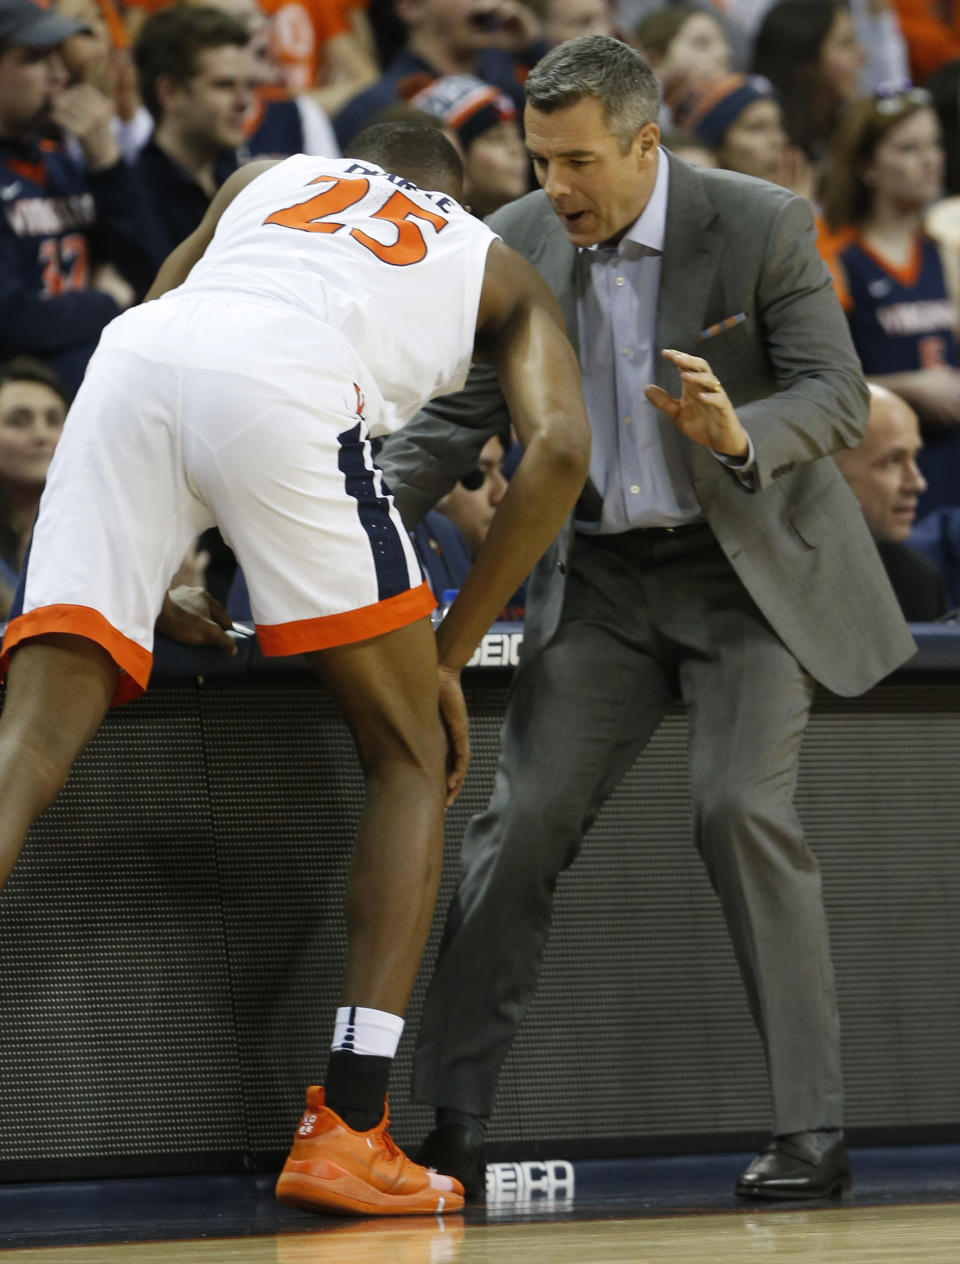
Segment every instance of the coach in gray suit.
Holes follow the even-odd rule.
[[[816,680],[841,695],[859,694],[910,656],[914,648],[857,504],[829,456],[858,442],[867,418],[867,392],[826,270],[816,254],[812,214],[806,202],[775,186],[730,173],[696,169],[658,148],[656,82],[640,56],[615,40],[590,36],[556,47],[527,80],[526,139],[542,189],[500,211],[490,224],[539,269],[557,295],[580,360],[593,437],[591,479],[572,523],[538,567],[529,587],[524,653],[509,703],[493,800],[466,830],[461,877],[425,1007],[415,1063],[415,1098],[438,1107],[438,1125],[417,1157],[481,1190],[483,1124],[492,1111],[499,1069],[534,991],[558,873],[574,860],[583,834],[678,695],[687,707],[696,843],[719,897],[766,1054],[773,1107],[773,1141],[736,1183],[744,1196],[817,1197],[833,1194],[851,1182],[843,1135],[838,1019],[819,875],[793,806],[799,752]],[[490,373],[475,373],[463,392],[435,403],[387,445],[380,459],[408,522],[417,518],[473,463],[479,445],[505,425],[504,406]]]

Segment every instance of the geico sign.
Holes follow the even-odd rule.
[[[514,667],[518,664],[520,648],[523,640],[523,633],[519,631],[513,632],[493,632],[487,633],[467,664],[468,667]]]
[[[486,1193],[488,1201],[523,1201],[539,1195],[552,1200],[573,1200],[575,1184],[573,1165],[565,1160],[547,1160],[517,1163],[486,1163]]]

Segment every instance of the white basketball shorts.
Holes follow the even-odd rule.
[[[147,685],[152,663],[154,625],[167,587],[196,535],[217,524],[245,572],[260,646],[266,655],[295,654],[360,641],[401,627],[427,615],[435,605],[405,529],[371,457],[363,378],[366,371],[338,331],[286,307],[249,300],[173,295],[126,312],[106,329],[68,416],[42,498],[21,595],[4,637],[1,671],[17,643],[44,633],[77,633],[102,645],[123,670],[115,701],[138,695]]]

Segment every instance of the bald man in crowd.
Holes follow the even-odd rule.
[[[934,621],[947,611],[947,599],[943,577],[936,565],[906,543],[914,523],[918,499],[927,484],[915,460],[922,445],[916,412],[898,395],[878,385],[870,384],[870,404],[867,428],[858,446],[833,453],[833,458],[859,502],[905,616],[911,622]]]

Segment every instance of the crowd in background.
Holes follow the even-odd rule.
[[[243,162],[299,152],[335,157],[368,123],[405,116],[429,120],[446,131],[465,162],[465,203],[484,217],[532,187],[521,131],[524,76],[548,48],[581,34],[611,34],[641,49],[662,84],[662,141],[673,155],[782,184],[812,202],[818,218],[821,250],[848,318],[865,375],[887,390],[873,396],[879,419],[855,457],[840,462],[878,541],[926,553],[938,595],[911,607],[893,562],[887,567],[910,618],[934,618],[960,602],[960,0],[691,0],[683,5],[632,0],[225,0],[171,4],[154,0],[57,0],[43,11],[27,0],[0,0],[0,617],[8,612],[42,486],[66,409],[105,324],[142,297],[167,252],[198,225],[218,186]],[[481,461],[417,531],[418,548],[435,592],[458,587],[503,492],[514,456],[509,433],[489,442]],[[209,540],[211,591],[219,581],[238,618],[246,612],[244,588]]]

